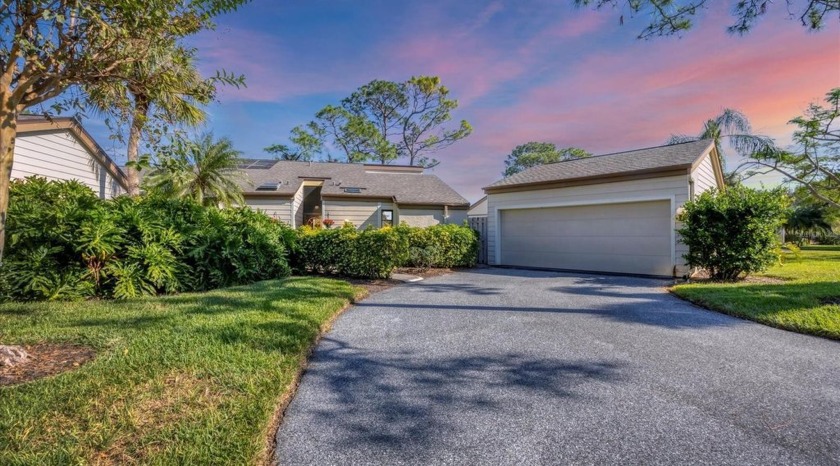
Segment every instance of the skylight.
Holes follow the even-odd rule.
[[[278,184],[280,183],[274,182],[267,182],[269,183],[264,183],[260,185],[255,189],[258,191],[276,191],[278,188]]]
[[[345,187],[344,189],[343,187],[344,193],[349,193],[356,194],[361,193],[362,188],[356,187]]]

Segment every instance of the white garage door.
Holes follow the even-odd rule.
[[[672,275],[671,241],[672,227],[670,201],[643,202],[567,207],[501,210],[501,264],[513,266],[653,275]]]

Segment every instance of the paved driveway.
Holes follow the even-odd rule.
[[[277,437],[280,464],[653,464],[840,464],[840,343],[773,329],[693,307],[667,294],[657,280],[487,269],[440,277],[378,293],[346,312],[319,346]]]

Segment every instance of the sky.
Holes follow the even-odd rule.
[[[840,22],[832,17],[823,32],[809,33],[790,17],[783,2],[769,5],[767,14],[746,37],[727,34],[729,1],[706,2],[716,7],[701,11],[692,30],[678,36],[641,40],[635,38],[647,23],[645,16],[632,18],[628,11],[575,9],[571,0],[462,0],[458,1],[328,0],[289,1],[255,0],[233,13],[218,18],[218,27],[189,40],[198,49],[200,70],[209,75],[220,69],[246,75],[246,89],[224,88],[210,108],[206,130],[230,138],[246,157],[269,157],[262,148],[286,141],[290,128],[309,121],[322,106],[337,103],[360,86],[374,79],[401,81],[415,75],[437,75],[459,103],[452,120],[467,119],[475,129],[469,137],[433,155],[442,162],[432,171],[473,203],[483,195],[481,188],[500,178],[506,156],[516,145],[531,141],[550,141],[561,147],[576,146],[597,154],[661,145],[673,134],[697,134],[705,121],[729,106],[747,114],[755,132],[773,137],[787,145],[793,129],[787,122],[840,84]],[[119,154],[121,149],[109,144],[103,125],[92,120],[89,128],[105,148]]]

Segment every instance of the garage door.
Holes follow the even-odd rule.
[[[672,275],[671,243],[672,225],[670,201],[645,202],[550,208],[501,210],[501,264],[513,266],[653,275]]]

